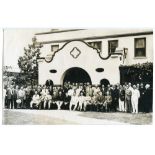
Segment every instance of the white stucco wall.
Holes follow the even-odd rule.
[[[107,78],[111,84],[114,84],[120,82],[120,78],[119,69],[120,64],[124,64],[122,60],[121,62],[119,56],[115,58],[110,58],[106,60],[102,60],[97,53],[96,50],[89,47],[84,43],[79,41],[72,41],[56,54],[53,61],[49,63],[43,61],[39,63],[39,83],[44,84],[47,79],[52,79],[55,84],[62,84],[62,79],[64,72],[70,68],[75,67],[79,67],[83,69],[88,73],[91,78],[93,84],[99,84],[101,79]],[[131,65],[136,63],[153,62],[153,35],[147,35],[128,36],[122,37],[90,40],[82,40],[86,42],[102,41],[102,56],[105,57],[108,55],[108,41],[113,40],[118,40],[118,46],[122,48],[127,48],[128,50],[127,56],[124,65]],[[101,36],[111,34],[117,34],[143,32],[142,30],[124,30],[120,31],[112,30],[114,31],[92,30],[84,30],[80,31],[70,32],[54,34],[49,34],[37,36],[38,41],[49,41],[75,38],[84,37]],[[142,58],[134,58],[134,38],[146,38],[146,57]],[[44,44],[41,50],[41,57],[45,57],[49,54],[52,54],[51,49],[51,45],[59,45],[60,49],[66,42],[60,43],[54,43]],[[70,55],[70,51],[75,47],[77,47],[81,51],[81,55],[76,59],[75,59]],[[97,68],[104,68],[104,72],[99,73],[94,70]],[[48,71],[52,69],[57,70],[57,73],[53,74]],[[143,31],[146,32],[146,30]]]
[[[62,84],[63,80],[63,76],[64,72],[70,68],[74,67],[78,67],[84,69],[89,75],[93,84],[99,84],[101,79],[108,79],[110,83],[114,84],[119,82],[119,65],[123,62],[118,58],[110,58],[107,60],[102,60],[99,56],[96,50],[87,46],[85,43],[78,41],[73,41],[65,46],[64,48],[57,53],[56,53],[54,58],[52,62],[48,63],[44,61],[39,63],[39,82],[40,84],[44,84],[47,79],[52,79],[55,85],[56,84]],[[81,52],[81,53],[77,59],[73,58],[70,54],[71,50],[75,47],[77,47]],[[98,73],[100,72],[96,72],[96,68],[104,68],[104,72]],[[52,73],[48,72],[52,69],[58,70],[57,71],[57,73]]]

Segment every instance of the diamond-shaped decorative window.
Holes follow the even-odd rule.
[[[71,56],[76,59],[77,57],[78,59],[78,57],[81,53],[81,51],[76,47],[74,47],[70,53]]]

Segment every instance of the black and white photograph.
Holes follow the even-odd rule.
[[[145,0],[141,1],[135,0],[67,0],[15,0],[11,1],[7,0],[0,0],[0,47],[1,51],[0,68],[0,110],[0,154],[5,155],[95,155],[154,155],[155,133],[154,97],[155,93],[154,76],[154,72],[155,22],[154,18],[155,10],[154,0]]]
[[[57,28],[5,28],[3,31],[3,39],[4,43],[3,52],[3,94],[2,115],[3,125],[48,125],[71,124],[76,125],[78,124],[89,125],[151,125],[153,114],[153,29],[147,28],[82,28],[75,29]]]

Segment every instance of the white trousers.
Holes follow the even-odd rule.
[[[80,101],[79,102],[79,109],[81,112],[84,102]]]
[[[50,109],[51,101],[52,100],[45,100],[43,106],[44,110],[46,106],[46,104],[48,104],[48,109]]]
[[[5,108],[5,96],[3,96],[3,108]]]
[[[57,105],[59,111],[61,108],[62,103],[63,105],[63,101],[57,101],[56,103]]]
[[[133,113],[138,113],[138,99],[134,99],[130,100],[132,101],[132,107]]]
[[[30,102],[30,106],[32,109],[33,104],[36,104],[38,107],[39,103],[40,102],[36,102],[32,101]]]
[[[124,112],[125,110],[125,102],[120,100],[119,98],[119,111],[120,111]]]
[[[73,101],[75,102],[71,101],[70,104],[70,108],[69,108],[71,112],[72,108],[73,104],[74,106],[74,110],[73,108],[74,112],[77,106],[78,102],[79,101]]]

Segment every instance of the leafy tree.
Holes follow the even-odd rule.
[[[42,44],[38,43],[37,44],[37,40],[35,36],[33,39],[32,37],[32,44],[30,44],[29,43],[28,48],[25,48],[24,46],[24,51],[25,51],[23,56],[20,56],[18,60],[18,65],[21,70],[22,73],[26,73],[25,74],[27,78],[27,82],[31,81],[31,85],[35,84],[32,82],[38,83],[38,67],[37,58],[40,56],[41,52],[40,54],[40,49],[42,46]]]

